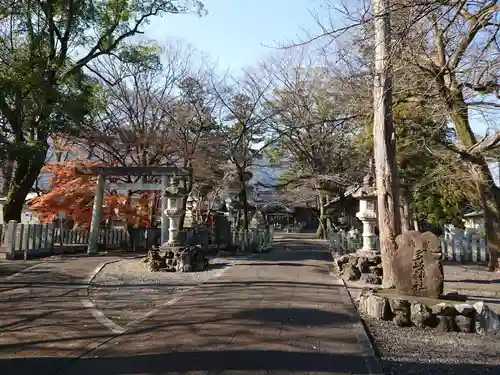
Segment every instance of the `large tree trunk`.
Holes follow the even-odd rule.
[[[395,240],[400,231],[400,215],[398,202],[399,198],[395,140],[395,134],[392,115],[392,71],[390,63],[390,45],[391,41],[390,26],[390,0],[372,0],[374,16],[375,40],[375,66],[374,89],[374,155],[376,175],[379,233],[383,272],[383,287],[389,288],[394,286],[392,263],[392,259],[397,247]]]
[[[180,218],[179,224],[179,228],[182,230],[184,226],[184,223],[186,215],[187,203],[189,196],[191,193],[193,188],[194,180],[193,170],[191,169],[188,178],[184,178],[185,194],[182,199],[182,212],[183,212]],[[184,164],[184,168],[191,168],[191,164],[188,162]]]
[[[487,243],[490,259],[488,264],[488,268],[491,272],[499,269],[500,241],[500,190],[493,182],[492,176],[487,164],[486,159],[483,166],[477,165],[473,167],[473,175],[478,187],[481,196],[484,212],[485,226],[487,238]]]
[[[472,166],[472,175],[477,185],[483,204],[487,241],[490,258],[488,269],[492,271],[497,270],[500,266],[498,261],[500,253],[500,190],[495,184],[486,160],[483,155],[471,157],[463,156]],[[460,88],[456,83],[456,77],[452,76],[448,76],[438,81],[440,85],[440,91],[446,103],[457,134],[462,145],[467,148],[472,146],[478,142],[471,128],[469,121],[468,107]]]
[[[3,209],[4,221],[7,222],[11,220],[21,221],[21,216],[27,195],[32,189],[38,177],[45,162],[46,155],[48,150],[48,142],[40,140],[33,146],[24,146],[28,148],[16,154],[16,156],[7,162],[12,162],[13,168],[12,177],[8,187],[7,202]]]
[[[0,167],[0,197],[4,197],[8,195],[10,183],[12,176],[13,172],[14,162],[11,160],[4,160],[6,161],[2,161],[2,165]]]
[[[324,205],[324,199],[323,195],[320,190],[320,192],[318,192],[318,198],[319,218],[318,227],[316,233],[316,237],[320,239],[325,239],[326,237],[326,221]]]

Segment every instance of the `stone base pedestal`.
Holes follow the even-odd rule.
[[[151,249],[143,260],[146,264],[148,269],[152,272],[160,271],[169,272],[196,272],[205,270],[208,266],[209,262],[205,255],[205,251],[199,247],[189,246],[179,246],[174,243],[168,242],[159,247]]]
[[[380,257],[380,251],[374,250],[367,250],[359,249],[361,250],[357,250],[355,254],[356,255],[360,257],[372,258],[376,257]]]
[[[337,274],[346,281],[361,281],[369,284],[380,285],[382,282],[382,260],[379,252],[375,251],[368,251],[360,250],[355,253],[337,256],[334,257],[334,267]]]

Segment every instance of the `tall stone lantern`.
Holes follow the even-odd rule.
[[[228,218],[232,229],[236,229],[237,225],[236,221],[238,212],[238,202],[232,198],[230,197],[225,200],[226,206],[228,210]]]
[[[171,246],[177,246],[181,245],[181,240],[179,236],[179,232],[181,228],[179,228],[180,220],[185,211],[183,210],[182,203],[182,199],[184,195],[184,190],[178,183],[175,178],[171,178],[168,188],[165,191],[165,196],[167,199],[167,208],[164,213],[169,219],[169,226],[168,231],[169,237],[167,243]]]
[[[482,233],[485,231],[485,227],[484,212],[482,211],[478,211],[476,212],[472,212],[464,215],[464,219],[463,220],[465,228],[465,237],[473,237],[477,238],[482,237]]]
[[[374,172],[373,161],[370,159],[369,170],[363,181],[363,186],[361,187],[353,193],[353,197],[360,199],[359,200],[359,212],[355,215],[363,223],[362,242],[362,247],[359,251],[366,252],[378,252],[379,250],[376,245],[376,237],[375,230],[377,221],[376,198],[377,200],[376,191],[374,184]]]

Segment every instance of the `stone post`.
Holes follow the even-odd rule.
[[[376,244],[376,237],[375,230],[377,221],[376,200],[377,198],[374,186],[373,166],[370,162],[370,169],[368,173],[365,177],[363,186],[356,191],[352,196],[359,199],[359,211],[355,216],[362,222],[363,226],[362,237],[363,239],[361,251],[366,252],[370,252],[379,251]]]
[[[105,186],[105,175],[98,175],[97,179],[97,183],[96,190],[93,207],[90,231],[87,252],[89,254],[96,254],[98,251],[98,244],[99,230],[101,215]]]
[[[5,259],[11,260],[15,259],[16,238],[17,236],[17,221],[12,220],[7,223],[5,231],[5,242],[4,240],[5,248]],[[1,240],[0,243],[1,246]]]

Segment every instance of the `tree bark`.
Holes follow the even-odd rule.
[[[13,166],[12,177],[8,187],[7,202],[3,209],[4,223],[12,220],[21,221],[21,214],[28,194],[32,189],[38,177],[45,162],[46,155],[48,150],[48,141],[38,140],[35,145],[18,153],[10,161]]]
[[[14,162],[11,160],[5,160],[0,167],[0,197],[6,197],[9,191],[10,182],[12,178],[13,172]]]
[[[477,184],[481,196],[484,213],[485,225],[487,240],[487,245],[489,256],[488,270],[493,271],[498,270],[500,267],[499,263],[500,247],[500,190],[494,183],[485,159],[483,166],[477,165],[473,167],[473,174]]]
[[[495,184],[490,170],[487,161],[483,155],[478,155],[468,159],[467,155],[462,155],[472,166],[472,176],[477,184],[479,193],[483,204],[487,241],[490,258],[488,269],[492,271],[499,269],[500,241],[500,190]],[[469,123],[468,107],[460,88],[456,83],[456,77],[452,75],[437,80],[440,87],[440,93],[445,101],[455,128],[457,134],[463,146],[467,148],[472,146],[478,142]]]
[[[399,207],[398,202],[399,198],[395,140],[392,112],[392,68],[390,62],[390,44],[391,40],[390,27],[390,0],[372,0],[374,16],[375,42],[374,108],[374,156],[376,176],[379,233],[383,272],[383,287],[390,288],[394,286],[392,263],[393,256],[397,248],[395,240],[401,229]]]
[[[326,220],[325,215],[323,194],[319,190],[318,194],[319,218],[318,224],[318,228],[316,232],[316,237],[320,239],[325,239],[326,237]]]

